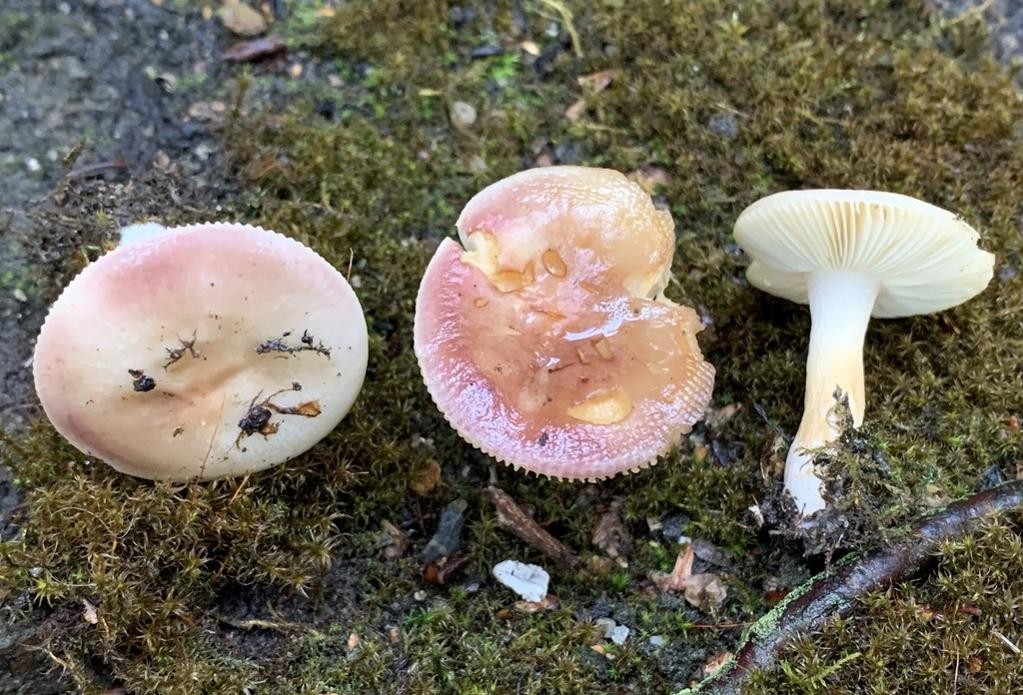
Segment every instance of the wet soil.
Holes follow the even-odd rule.
[[[34,339],[56,287],[40,286],[42,255],[39,240],[25,237],[27,214],[65,176],[80,182],[94,180],[125,183],[149,169],[154,161],[174,160],[199,185],[216,160],[217,140],[203,124],[187,117],[187,109],[199,94],[214,88],[223,37],[215,22],[144,0],[6,0],[0,15],[0,169],[4,182],[0,189],[0,321],[5,338],[0,343],[0,427],[20,427],[36,412],[29,368]],[[127,217],[112,222],[123,224],[136,221]]]

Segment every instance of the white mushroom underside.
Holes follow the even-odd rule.
[[[871,315],[882,319],[937,312],[962,303],[986,287],[992,276],[993,255],[977,248],[978,233],[953,213],[907,196],[869,191],[842,191],[825,190],[784,192],[762,199],[745,210],[736,223],[735,238],[753,260],[746,274],[752,285],[767,292],[800,303],[808,304],[807,276],[818,270],[832,268],[858,271],[876,279],[882,284]]]
[[[764,291],[797,302],[810,304],[813,323],[808,354],[804,414],[786,460],[785,482],[800,511],[806,516],[825,507],[819,474],[810,451],[832,442],[840,433],[828,414],[834,406],[836,390],[848,396],[854,426],[862,423],[865,407],[862,353],[864,335],[870,316],[889,318],[936,312],[961,304],[984,289],[992,277],[994,257],[977,247],[978,233],[953,213],[907,196],[884,192],[849,190],[786,191],[761,199],[743,211],[735,225],[735,239],[753,261],[746,272],[750,283]]]

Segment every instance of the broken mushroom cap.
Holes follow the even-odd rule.
[[[805,516],[825,507],[819,479],[808,451],[834,441],[840,433],[828,417],[838,391],[846,395],[855,426],[862,424],[865,405],[862,348],[869,317],[890,318],[930,313],[956,306],[981,292],[992,278],[994,256],[977,247],[978,233],[952,212],[901,194],[852,190],[810,190],[778,193],[758,201],[741,212],[734,229],[735,239],[752,260],[746,274],[752,285],[771,294],[810,305],[812,321],[803,418],[786,460],[785,484]]]
[[[342,275],[311,249],[280,234],[249,225],[212,223],[167,229],[165,233],[133,239],[89,265],[65,289],[51,309],[39,336],[34,357],[35,386],[47,415],[58,431],[83,452],[100,458],[118,470],[144,478],[176,481],[246,474],[278,464],[301,453],[323,438],[347,413],[361,388],[367,364],[367,330],[359,301]]]
[[[712,392],[714,369],[703,360],[695,336],[703,327],[694,311],[663,298],[675,245],[671,214],[655,209],[648,194],[617,171],[580,167],[551,167],[521,172],[485,188],[467,204],[456,225],[465,248],[450,239],[443,241],[428,266],[418,293],[415,321],[415,348],[426,385],[437,406],[464,439],[500,461],[550,477],[594,480],[645,467],[669,450],[701,418]]]

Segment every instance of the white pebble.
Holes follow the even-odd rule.
[[[627,639],[630,633],[630,628],[623,625],[618,625],[611,631],[610,640],[617,645],[623,645]]]
[[[456,126],[465,127],[473,125],[477,118],[477,111],[471,104],[461,101],[457,101],[452,104],[451,111],[451,118]]]
[[[604,639],[609,639],[616,626],[616,622],[612,619],[608,618],[600,618],[594,621],[595,626],[599,628]]]
[[[549,580],[549,574],[541,567],[512,560],[505,560],[494,567],[492,571],[494,576],[499,582],[512,590],[524,600],[535,602],[543,600],[547,595]]]

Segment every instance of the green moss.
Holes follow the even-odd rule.
[[[944,545],[937,570],[926,578],[866,597],[861,611],[851,617],[833,622],[820,634],[797,641],[777,671],[755,679],[749,692],[787,694],[889,692],[1017,692],[1023,685],[1018,655],[999,635],[1016,644],[1019,639],[1018,599],[1023,592],[1023,548],[1018,525],[1007,520],[992,522],[979,533]]]
[[[25,593],[69,618],[53,632],[49,646],[83,682],[103,675],[138,692],[214,691],[247,683],[253,692],[379,692],[399,681],[407,692],[664,691],[689,683],[707,658],[733,645],[738,631],[708,629],[711,619],[648,591],[646,572],[670,568],[676,549],[644,538],[647,517],[685,516],[685,532],[740,551],[721,621],[746,624],[766,610],[760,581],[783,572],[780,543],[757,533],[746,511],[777,478],[770,455],[776,433],[754,407],[787,433],[799,422],[808,312],[749,289],[729,230],[740,209],[768,191],[803,186],[875,187],[910,193],[958,211],[982,231],[984,245],[999,256],[995,282],[983,296],[941,316],[873,323],[865,353],[871,440],[884,448],[893,475],[882,485],[860,486],[867,509],[888,509],[882,527],[969,490],[992,463],[1012,472],[1023,445],[1005,421],[1023,410],[1023,279],[1018,247],[1023,152],[1017,127],[1023,108],[1013,80],[982,51],[976,22],[943,23],[921,2],[761,3],[734,11],[712,0],[686,3],[685,13],[663,2],[569,4],[584,56],[574,56],[563,20],[550,3],[491,3],[454,24],[449,2],[346,2],[330,20],[295,12],[302,43],[342,77],[342,85],[289,94],[287,108],[250,101],[225,133],[233,157],[220,212],[293,234],[352,275],[370,326],[370,369],[360,403],[332,435],[297,462],[241,480],[171,487],[129,480],[71,450],[46,424],[1,447],[29,498],[20,537],[1,546],[0,585],[6,597]],[[561,609],[536,615],[503,617],[512,596],[486,579],[494,562],[510,557],[549,563],[498,528],[479,491],[488,483],[488,461],[454,434],[427,399],[411,349],[412,311],[422,269],[464,202],[483,185],[534,163],[538,154],[629,171],[654,165],[668,174],[658,196],[674,212],[680,234],[671,297],[698,307],[711,323],[700,340],[718,373],[716,405],[743,404],[731,420],[696,431],[703,448],[688,444],[648,471],[595,486],[577,486],[496,470],[497,481],[565,543],[589,556],[595,523],[614,497],[641,549],[611,575],[550,568]],[[465,580],[483,584],[475,594],[459,586],[427,587],[427,602],[411,605],[410,594],[424,587],[416,560],[378,560],[377,531],[385,518],[424,543],[446,501],[468,498]],[[830,634],[819,653],[805,644],[789,664],[810,689],[862,677],[882,654],[868,646],[890,639],[880,613],[868,613]],[[291,605],[287,621],[316,629],[277,635],[255,650],[218,621],[225,597],[254,591],[261,616]],[[606,593],[637,634],[609,659],[589,649],[596,639],[581,616]],[[61,223],[109,233],[119,197],[79,190]],[[957,561],[969,596],[979,587],[1019,597],[1012,575],[985,575],[984,555],[965,551]],[[576,123],[562,114],[583,93],[575,77],[611,67],[621,71],[605,91],[587,94],[587,111]],[[160,184],[133,192],[191,219],[215,215],[212,202],[191,198],[186,211],[158,196]],[[433,459],[443,466],[440,485],[422,497],[409,490],[410,474]],[[466,130],[451,125],[447,113],[456,99],[472,102],[480,118]],[[885,665],[888,691],[938,677]],[[1002,557],[1018,544],[1008,532],[984,535],[986,552]],[[527,38],[547,49],[541,67],[516,45]],[[78,619],[83,599],[97,607],[100,624]],[[330,607],[303,613],[302,590]],[[906,632],[919,640],[934,627],[907,620]],[[654,633],[668,637],[664,652],[642,647]],[[329,119],[315,108],[326,97],[337,107]],[[503,54],[472,57],[482,45],[502,47]],[[387,639],[388,624],[405,631],[397,644]],[[345,644],[352,631],[362,644],[350,655]],[[70,240],[60,260],[83,247]],[[990,637],[974,624],[972,640]],[[907,616],[903,602],[885,607]]]

